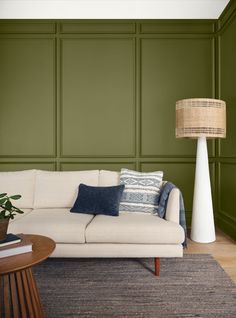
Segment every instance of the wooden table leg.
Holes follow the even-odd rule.
[[[13,317],[16,318],[20,318],[19,306],[18,301],[18,297],[17,293],[16,282],[14,274],[9,274],[10,278],[11,292],[12,305],[13,304],[17,304],[17,307],[16,305],[12,307],[13,313]]]
[[[5,316],[3,317],[10,318],[11,316],[10,301],[11,301],[9,292],[10,292],[9,280],[9,276],[7,275],[6,274],[3,278],[3,286],[4,308],[4,312]]]
[[[0,308],[1,308],[0,317],[9,318],[44,318],[44,315],[40,299],[35,280],[32,272],[30,268],[24,270],[4,275],[1,278],[1,284],[0,303],[3,304]]]
[[[156,257],[155,260],[155,276],[160,276],[160,258]]]
[[[39,318],[44,317],[42,306],[40,298],[37,287],[36,282],[31,269],[28,269],[27,272],[27,278],[30,283],[31,289],[31,297],[34,310],[35,316],[35,317]]]

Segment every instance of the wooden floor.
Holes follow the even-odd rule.
[[[189,239],[188,242],[188,248],[183,252],[191,254],[196,253],[200,254],[204,253],[211,254],[218,262],[236,284],[236,242],[234,241],[218,229],[216,232],[216,241],[208,244],[204,243],[198,243],[194,242]]]

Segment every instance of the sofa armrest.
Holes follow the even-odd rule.
[[[168,201],[167,204],[165,219],[168,221],[171,221],[179,224],[179,207],[180,203],[179,200],[179,196],[180,194],[179,189],[175,188],[173,189],[172,189],[169,195]]]

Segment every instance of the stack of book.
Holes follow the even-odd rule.
[[[32,243],[28,240],[24,234],[20,234],[14,235],[16,234],[9,233],[5,239],[0,241],[0,258],[21,254],[25,253],[32,252]]]

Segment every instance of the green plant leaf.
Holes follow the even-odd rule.
[[[21,197],[21,195],[14,195],[10,197],[7,197],[7,195],[4,199],[2,195],[2,200],[0,197],[0,208],[2,208],[2,210],[0,212],[0,219],[5,219],[9,218],[10,219],[14,219],[16,213],[22,214],[25,212],[21,210],[13,205],[12,206],[11,199],[16,200],[20,199]]]
[[[5,209],[1,211],[0,214],[0,218],[2,219],[6,218],[6,210]]]
[[[23,214],[25,212],[19,209],[17,209],[16,212],[20,214]]]
[[[12,206],[12,214],[14,212],[21,214],[25,213],[23,212],[25,211],[23,211],[18,208],[14,206]],[[16,215],[15,213],[13,214]]]
[[[0,205],[4,204],[7,200],[7,198],[2,198],[4,199],[0,199]]]
[[[8,194],[6,193],[1,193],[0,196],[0,198],[4,197]]]
[[[12,202],[11,204],[10,200],[7,200],[5,204],[6,211],[7,210],[11,210],[12,208]]]
[[[12,195],[14,196],[10,196],[9,198],[15,200],[17,200],[21,198],[21,195]]]
[[[21,211],[21,210],[13,205],[12,204],[12,208],[15,209],[16,212]],[[24,212],[23,211],[23,213],[24,213]]]
[[[3,216],[5,216],[5,211],[7,210],[4,209],[0,211],[0,215]]]

